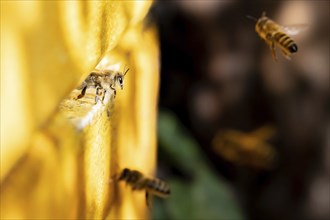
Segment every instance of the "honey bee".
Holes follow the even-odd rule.
[[[225,159],[240,165],[254,167],[260,169],[271,169],[275,167],[277,153],[274,148],[265,141],[270,138],[274,135],[275,131],[274,127],[268,126],[264,126],[250,133],[246,133],[234,130],[227,130],[217,133],[214,138],[212,144],[214,152]]]
[[[131,170],[127,168],[123,169],[119,176],[118,180],[121,181],[125,181],[126,183],[127,184],[131,186],[133,190],[145,190],[146,202],[146,203],[149,208],[149,194],[164,198],[168,197],[170,194],[170,189],[169,185],[165,182],[159,179],[155,178],[147,178],[140,172],[136,170]]]
[[[100,99],[103,102],[105,95],[105,94],[109,89],[113,90],[114,94],[114,99],[116,96],[116,87],[118,86],[122,89],[123,89],[124,83],[124,78],[126,74],[129,70],[129,68],[125,70],[125,67],[123,72],[108,70],[103,71],[95,70],[89,74],[89,75],[84,81],[77,89],[82,91],[81,92],[75,99],[79,99],[83,98],[86,92],[87,88],[91,87],[96,88],[95,105]]]
[[[288,27],[281,26],[274,21],[267,17],[264,11],[259,19],[252,18],[254,17],[248,16],[248,17],[256,21],[255,29],[258,34],[269,46],[272,52],[272,56],[275,61],[277,61],[276,53],[275,49],[275,45],[277,45],[286,59],[291,60],[291,54],[298,52],[298,47],[294,40],[288,35],[292,36],[298,34],[306,28],[306,25],[296,25]]]

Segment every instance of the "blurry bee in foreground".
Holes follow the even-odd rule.
[[[146,192],[146,203],[148,207],[149,205],[149,194],[157,196],[164,198],[168,197],[170,194],[170,190],[169,185],[165,182],[159,179],[155,178],[148,178],[144,177],[142,173],[138,171],[126,168],[122,170],[118,179],[120,181],[124,181],[129,185],[131,186],[133,190],[145,190]]]
[[[82,90],[80,94],[78,95],[76,99],[80,99],[83,98],[86,92],[87,88],[92,87],[96,88],[95,104],[97,103],[99,99],[103,102],[106,91],[110,89],[114,91],[114,99],[116,95],[116,86],[118,86],[122,89],[123,89],[124,83],[124,77],[129,70],[129,69],[125,70],[125,67],[123,72],[113,71],[112,70],[100,71],[96,70],[90,73],[89,75],[85,80],[77,89]]]
[[[281,26],[272,20],[267,17],[265,12],[263,12],[261,18],[257,19],[250,16],[247,17],[256,21],[255,29],[258,34],[269,46],[272,52],[273,60],[277,61],[275,46],[276,44],[280,48],[283,55],[289,60],[291,60],[290,56],[298,51],[298,47],[295,42],[289,35],[293,36],[298,34],[306,28],[306,25],[296,25],[288,27]]]
[[[213,149],[215,153],[227,160],[243,166],[248,166],[260,169],[272,169],[276,164],[276,158],[277,154],[275,150],[265,141],[274,135],[275,131],[274,127],[268,126],[264,126],[250,133],[246,133],[234,130],[227,130],[217,133],[213,140],[212,145]]]

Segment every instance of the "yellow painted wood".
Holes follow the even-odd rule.
[[[156,114],[159,74],[158,46],[156,30],[153,26],[144,27],[143,22],[152,2],[146,1],[1,1],[1,174],[1,219],[30,219],[34,218],[51,219],[137,219],[148,218],[148,213],[143,192],[134,192],[123,184],[114,180],[113,176],[126,167],[140,170],[149,175],[153,174],[156,162]],[[121,71],[126,64],[130,69],[126,76],[123,90],[117,89],[117,96],[114,101],[112,93],[107,93],[104,103],[94,104],[95,88],[88,89],[85,97],[78,100],[73,99],[80,93],[76,88],[102,59],[102,67],[119,66]]]

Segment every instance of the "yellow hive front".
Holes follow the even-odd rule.
[[[143,219],[148,218],[148,209],[145,204],[143,192],[133,192],[123,184],[116,182],[114,176],[123,168],[127,167],[137,169],[147,174],[153,174],[156,162],[156,111],[159,75],[159,55],[156,29],[152,26],[144,26],[146,17],[152,1],[39,1],[1,1],[1,219],[77,219]],[[122,69],[126,64],[130,69],[126,76],[124,90],[117,90],[116,100],[110,95],[104,104],[94,104],[95,90],[89,89],[82,100],[73,99],[79,92],[76,88],[100,61],[105,61],[105,66],[117,65]]]

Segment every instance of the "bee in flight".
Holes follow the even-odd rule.
[[[273,147],[265,141],[273,137],[276,131],[274,127],[266,125],[258,129],[247,133],[235,130],[226,130],[218,132],[213,139],[212,146],[215,153],[225,159],[235,163],[236,164],[243,166],[253,167],[259,169],[272,169],[276,166],[277,158],[277,153]]]
[[[286,59],[291,60],[291,54],[298,52],[298,47],[294,40],[290,36],[296,35],[305,29],[306,25],[296,25],[288,27],[281,26],[274,21],[267,17],[265,12],[263,12],[261,17],[258,19],[248,16],[247,17],[256,21],[255,29],[258,34],[269,46],[272,52],[273,60],[277,61],[275,46],[277,45]]]
[[[149,205],[149,194],[158,196],[164,198],[168,197],[170,194],[170,190],[169,185],[165,182],[159,179],[155,178],[150,178],[144,177],[144,175],[140,172],[136,170],[131,170],[127,168],[123,169],[119,176],[118,180],[121,181],[125,181],[126,183],[127,184],[131,186],[133,190],[145,190],[146,194],[146,203],[148,207]]]
[[[125,67],[123,72],[108,70],[103,71],[95,70],[89,74],[89,75],[84,81],[77,89],[82,91],[81,92],[77,97],[76,99],[80,99],[84,97],[86,92],[87,88],[91,87],[96,88],[95,104],[97,103],[99,99],[103,102],[106,91],[110,89],[114,91],[114,99],[116,95],[116,87],[118,84],[120,88],[123,89],[124,83],[124,77],[129,70],[129,69],[125,70]]]

